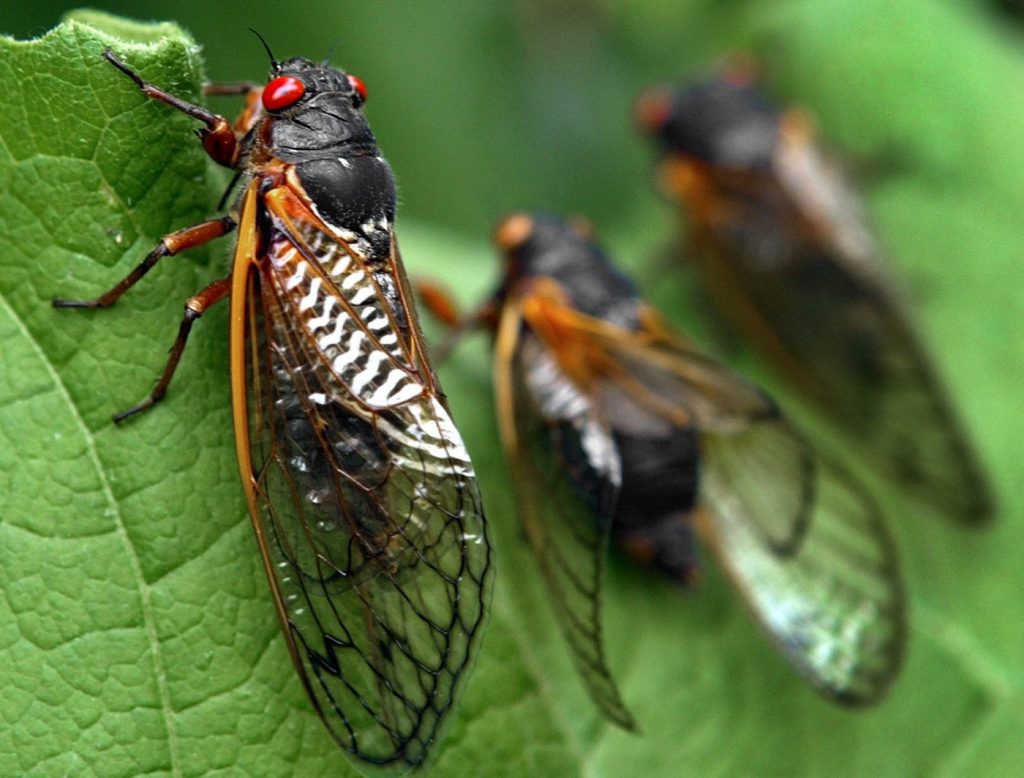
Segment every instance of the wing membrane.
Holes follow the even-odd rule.
[[[648,325],[641,331],[629,332],[577,315],[578,323],[592,343],[608,355],[602,361],[611,368],[602,380],[615,384],[649,412],[660,413],[680,424],[695,427],[705,440],[712,437],[719,442],[714,453],[714,466],[719,482],[747,507],[747,512],[756,519],[756,529],[765,544],[782,555],[798,547],[806,530],[814,497],[812,473],[814,454],[786,421],[774,403],[758,389],[679,339],[648,310],[644,313]]]
[[[627,729],[635,729],[634,719],[626,707],[606,663],[601,626],[601,585],[614,508],[620,484],[620,462],[608,429],[597,416],[594,402],[572,384],[533,334],[521,331],[522,320],[518,307],[510,302],[504,309],[496,347],[496,383],[503,442],[514,477],[524,531],[541,568],[558,623],[588,692],[606,718]]]
[[[756,617],[798,671],[816,687],[839,700],[854,704],[869,704],[883,695],[900,666],[905,635],[903,594],[892,545],[875,504],[838,466],[816,458],[811,476],[814,498],[801,546],[791,554],[776,554],[765,548],[756,530],[760,518],[722,483],[716,449],[722,442],[711,440],[705,492],[717,552]],[[771,468],[761,468],[762,476],[771,477]]]
[[[312,218],[303,221],[292,212],[290,223],[274,218],[266,261],[249,273],[245,329],[245,369],[248,376],[249,428],[254,514],[292,651],[305,685],[335,739],[345,749],[372,763],[413,766],[422,762],[456,696],[479,641],[490,587],[490,552],[472,466],[444,405],[439,401],[429,370],[414,363],[415,335],[400,311],[392,310],[385,289],[395,290],[394,276],[367,267],[358,252],[337,237],[317,232]]]
[[[904,632],[903,592],[891,543],[876,505],[845,471],[816,454],[764,395],[735,375],[692,350],[655,322],[640,332],[629,332],[576,313],[577,331],[588,341],[596,383],[610,382],[642,408],[699,430],[703,459],[700,498],[709,515],[707,523],[714,546],[755,615],[794,666],[822,691],[844,702],[870,703],[886,690],[901,661]],[[563,333],[572,319],[564,316]]]
[[[885,472],[924,501],[968,523],[979,523],[990,517],[992,506],[987,483],[952,404],[884,271],[877,248],[866,227],[858,203],[837,170],[826,161],[808,137],[784,133],[770,177],[763,175],[756,185],[727,171],[710,171],[708,204],[695,203],[697,235],[706,249],[697,258],[721,309],[795,384],[854,436]],[[728,213],[728,218],[712,218],[711,212]]]

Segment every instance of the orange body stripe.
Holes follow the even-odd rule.
[[[236,247],[232,263],[229,332],[229,355],[232,410],[238,465],[252,524],[260,550],[264,569],[273,594],[273,599],[291,658],[310,697],[318,708],[317,699],[310,688],[295,646],[281,594],[272,568],[258,503],[252,465],[248,413],[248,377],[246,371],[246,329],[249,308],[256,302],[248,298],[250,274],[258,271],[256,215],[259,204],[257,182],[250,184],[243,200]]]

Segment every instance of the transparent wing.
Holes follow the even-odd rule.
[[[761,443],[744,438],[763,436],[757,423],[750,430],[731,435],[708,435],[703,499],[709,510],[712,538],[718,554],[758,621],[800,673],[821,691],[842,702],[869,705],[885,693],[900,667],[905,639],[904,597],[893,546],[874,501],[841,468],[818,457],[811,460],[811,471],[802,475],[812,496],[807,509],[806,529],[799,546],[783,554],[764,545],[759,527],[764,510],[772,510],[770,505],[743,499],[744,492],[736,492],[731,463],[735,450],[760,449]],[[747,477],[792,478],[769,459],[747,473]],[[781,427],[770,433],[773,437],[784,434]]]
[[[590,345],[604,355],[596,369],[604,374],[594,382],[607,385],[597,395],[610,398],[625,395],[649,414],[660,415],[680,426],[694,427],[704,439],[714,435],[721,441],[715,453],[714,465],[721,479],[755,519],[755,529],[762,541],[776,553],[785,554],[798,547],[806,530],[814,500],[812,474],[814,454],[793,432],[774,402],[759,389],[678,338],[649,308],[643,308],[644,330],[628,332],[597,320],[577,315],[575,321]]]
[[[892,544],[875,503],[845,471],[819,456],[760,391],[675,338],[647,311],[648,326],[642,332],[625,332],[598,321],[578,318],[591,344],[602,356],[594,362],[604,366],[605,378],[647,410],[659,412],[699,430],[703,456],[700,499],[707,510],[711,541],[753,612],[793,665],[820,690],[842,701],[868,703],[885,692],[901,661],[905,630],[903,594]]]
[[[352,247],[298,220],[286,230],[274,219],[265,260],[250,272],[245,317],[244,369],[248,380],[248,444],[251,458],[253,517],[297,669],[317,709],[340,746],[369,763],[410,767],[423,762],[454,702],[480,641],[491,584],[490,551],[472,465],[425,364],[414,361],[409,321],[387,301],[395,286],[367,268]]]
[[[700,256],[703,273],[721,310],[775,365],[781,373],[839,423],[880,466],[879,470],[942,512],[969,523],[983,522],[992,512],[990,491],[964,430],[885,270],[856,200],[838,171],[819,153],[810,138],[784,133],[771,176],[755,184],[724,171],[710,172],[705,203],[694,206],[696,233],[707,249]]]
[[[621,480],[618,454],[608,429],[596,416],[592,398],[581,393],[561,371],[552,356],[530,332],[521,330],[522,321],[517,304],[511,303],[504,308],[496,345],[495,379],[503,442],[515,485],[524,532],[539,563],[558,623],[589,694],[605,717],[624,728],[635,729],[634,719],[625,705],[606,662],[601,625],[601,586],[615,503]]]

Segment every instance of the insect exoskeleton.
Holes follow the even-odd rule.
[[[274,61],[268,84],[209,85],[205,93],[245,95],[247,105],[235,123],[147,83],[109,50],[104,56],[146,95],[201,121],[200,140],[211,159],[236,171],[239,192],[227,215],[169,234],[124,280],[94,300],[54,300],[58,307],[105,307],[114,303],[161,259],[234,231],[238,232],[231,271],[189,299],[167,366],[151,394],[114,418],[120,422],[152,406],[166,392],[195,320],[212,305],[230,296],[230,374],[238,462],[254,529],[289,652],[313,704],[340,747],[364,763],[406,769],[423,764],[454,705],[480,643],[492,585],[491,552],[474,470],[429,362],[394,235],[395,193],[392,173],[361,110],[368,93],[362,80],[337,68],[300,58]]]
[[[821,149],[807,114],[799,110],[778,111],[758,89],[750,60],[737,60],[708,80],[679,88],[659,87],[644,92],[636,103],[637,124],[657,142],[662,158],[659,176],[667,193],[679,203],[693,241],[682,253],[694,265],[708,295],[728,325],[747,339],[780,374],[838,425],[879,466],[878,470],[924,503],[966,524],[982,524],[994,511],[988,485],[965,432],[902,301],[856,197],[836,162]]]
[[[904,596],[894,549],[876,504],[843,468],[820,454],[764,392],[699,351],[661,318],[594,242],[592,230],[547,214],[515,213],[500,222],[494,237],[504,259],[503,277],[494,295],[460,326],[487,322],[495,331],[494,379],[502,441],[515,485],[525,535],[538,560],[561,629],[589,693],[605,716],[626,729],[636,726],[606,663],[600,614],[601,580],[608,540],[635,560],[686,586],[694,582],[699,565],[698,537],[712,547],[761,626],[795,669],[828,698],[851,704],[873,703],[887,691],[901,663],[905,632]]]

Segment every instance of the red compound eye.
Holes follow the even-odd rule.
[[[304,83],[298,78],[291,76],[281,76],[270,81],[263,90],[262,97],[262,102],[267,111],[278,111],[292,106],[305,94],[306,88]]]
[[[347,77],[352,87],[360,97],[360,104],[366,101],[368,94],[365,83],[358,77],[349,73]]]

